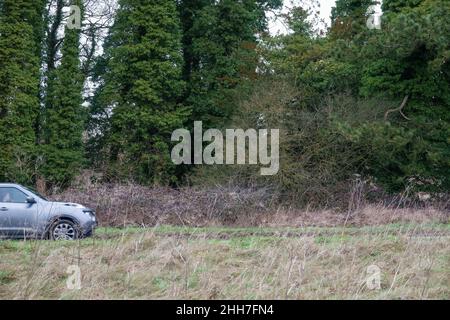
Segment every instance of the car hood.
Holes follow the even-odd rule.
[[[50,204],[55,206],[62,207],[75,208],[80,209],[82,209],[91,210],[85,206],[84,206],[80,204],[68,202],[50,202]]]

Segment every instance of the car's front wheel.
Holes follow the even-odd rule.
[[[52,226],[50,230],[50,238],[53,240],[66,240],[70,241],[75,240],[79,238],[79,231],[76,225],[76,224],[71,221],[67,220],[57,220]]]

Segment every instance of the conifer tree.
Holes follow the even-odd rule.
[[[332,14],[331,18],[332,22],[331,33],[332,38],[348,39],[349,40],[354,39],[356,35],[367,31],[366,23],[368,18],[367,13],[370,6],[376,4],[377,0],[337,0],[335,5],[332,9]]]
[[[397,13],[404,9],[416,7],[420,5],[425,0],[383,0],[382,7],[384,13]]]
[[[443,0],[427,1],[388,1],[384,4],[389,10],[384,20],[382,32],[374,34],[364,51],[365,63],[363,70],[361,93],[367,96],[383,94],[398,102],[399,107],[391,110],[385,115],[386,127],[378,128],[376,135],[382,137],[380,145],[384,147],[389,135],[396,137],[390,139],[398,143],[397,150],[392,148],[393,143],[389,144],[389,149],[375,152],[376,158],[373,166],[377,170],[375,174],[398,189],[404,188],[408,178],[420,183],[422,190],[448,190],[450,183],[449,141],[450,131],[450,68],[448,63],[450,43],[449,38],[450,28],[447,22],[450,18],[450,2]]]
[[[103,127],[101,133],[105,138],[104,154],[108,157],[109,172],[116,178],[129,179],[148,184],[163,184],[175,182],[175,168],[170,158],[171,133],[176,129],[182,127],[189,113],[180,104],[185,85],[182,79],[182,58],[180,24],[175,2],[170,0],[120,0],[115,22],[106,43],[106,52],[104,65],[103,84],[99,89],[94,100],[99,112],[112,114],[107,128]]]
[[[39,57],[40,49],[40,30],[43,5],[43,1],[29,0],[3,0],[0,7],[0,150],[0,180],[5,180],[28,183],[33,179],[33,159],[35,148],[35,133],[34,128],[39,110],[39,73],[40,61]]]
[[[80,53],[79,47],[81,30],[76,28],[70,28],[66,26],[61,51],[61,63],[54,69],[50,70],[49,75],[46,98],[46,105],[44,113],[44,121],[42,127],[42,142],[41,146],[42,158],[40,173],[45,179],[48,185],[67,185],[78,172],[83,165],[83,149],[82,136],[84,128],[85,114],[82,93],[85,78],[80,67]],[[74,0],[73,4],[82,8],[82,0]]]
[[[188,84],[185,104],[192,106],[194,120],[203,120],[205,124],[214,126],[223,125],[232,114],[235,107],[231,98],[233,90],[246,79],[254,79],[258,62],[258,57],[256,51],[257,43],[256,36],[267,29],[266,10],[279,8],[283,2],[279,0],[265,0],[261,1],[251,0],[238,1],[230,0],[213,1],[209,0],[182,0],[179,5],[182,20],[183,34],[184,70],[184,77]]]

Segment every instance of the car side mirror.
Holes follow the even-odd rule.
[[[32,197],[27,197],[27,199],[26,200],[28,204],[35,204],[36,202],[36,200]]]

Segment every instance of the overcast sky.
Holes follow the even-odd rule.
[[[336,0],[319,0],[320,8],[315,9],[320,12],[320,17],[325,20],[328,25],[330,24],[331,9],[335,4]],[[286,28],[283,24],[279,19],[275,19],[271,22],[270,29],[272,34],[282,33],[286,33]],[[285,11],[294,5],[306,4],[307,5],[313,1],[310,0],[285,0]],[[273,17],[273,15],[269,15]]]

